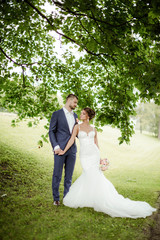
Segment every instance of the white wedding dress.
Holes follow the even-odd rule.
[[[80,159],[83,170],[82,174],[72,185],[69,191],[63,200],[64,205],[72,208],[85,207],[90,207],[99,212],[103,212],[113,217],[144,218],[151,215],[156,209],[150,206],[148,203],[140,201],[133,201],[129,199],[124,197],[118,193],[113,185],[110,181],[106,179],[99,167],[100,159],[100,155],[99,150],[97,146],[94,142],[95,130],[91,131],[87,134],[86,132],[80,130],[78,135],[80,143]]]

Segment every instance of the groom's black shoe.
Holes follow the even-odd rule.
[[[53,205],[58,206],[60,206],[60,202],[59,201],[55,201],[54,200]]]

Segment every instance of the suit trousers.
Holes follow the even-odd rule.
[[[64,192],[63,197],[65,197],[65,196],[68,192],[72,182],[72,177],[75,164],[76,158],[76,153],[73,153],[70,148],[65,154],[61,156],[54,154],[54,165],[52,181],[52,189],[53,197],[54,201],[59,201],[60,196],[59,193],[59,187],[62,176],[63,168],[63,165],[65,170],[64,183]]]

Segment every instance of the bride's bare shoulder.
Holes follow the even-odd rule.
[[[75,131],[78,132],[79,132],[80,126],[80,124],[76,124],[74,128]]]

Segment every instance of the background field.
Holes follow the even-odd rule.
[[[56,240],[93,239],[99,240],[107,239],[111,240],[148,239],[148,226],[153,224],[152,218],[142,219],[112,218],[105,214],[95,212],[92,208],[74,209],[68,208],[62,205],[58,208],[53,206],[52,202],[51,183],[53,167],[53,156],[50,144],[45,143],[42,149],[37,148],[37,142],[44,131],[42,122],[38,127],[30,128],[27,127],[27,122],[21,122],[17,128],[11,128],[11,121],[15,116],[5,113],[0,113],[0,130],[1,134],[0,141],[1,175],[1,190],[0,194],[1,206],[1,214],[0,225],[1,223],[0,235],[1,239],[44,239]],[[98,133],[101,157],[108,157],[110,164],[109,170],[104,173],[107,178],[114,184],[119,193],[134,200],[139,200],[146,201],[156,207],[156,201],[160,185],[160,141],[153,137],[136,133],[131,140],[131,145],[124,144],[119,147],[117,138],[120,134],[118,130],[109,127],[105,127],[103,133]],[[73,179],[74,182],[82,171],[77,152],[77,159]],[[61,197],[63,192],[63,179],[60,187]],[[79,153],[79,144],[77,140],[78,151]]]

